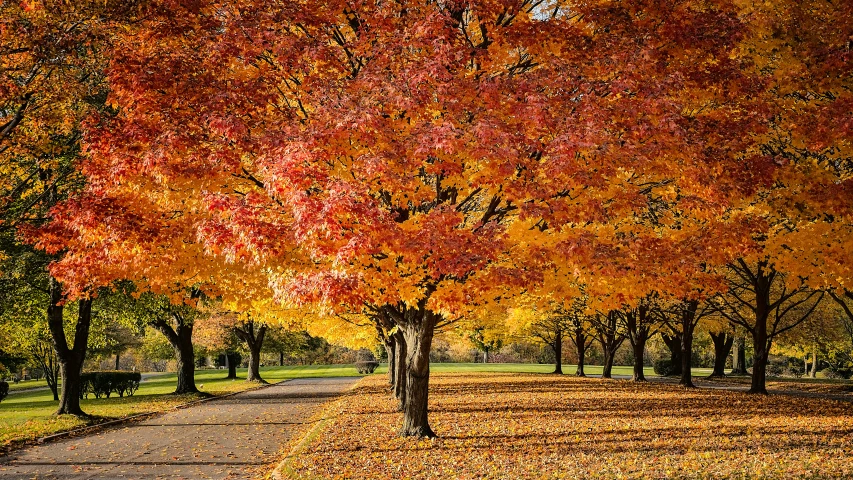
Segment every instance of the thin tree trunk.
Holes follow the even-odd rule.
[[[428,419],[429,361],[429,357],[436,319],[436,315],[429,311],[424,309],[417,319],[412,319],[404,326],[404,334],[407,347],[406,366],[406,386],[405,390],[403,427],[400,432],[401,436],[430,437],[436,437],[429,425]]]
[[[813,349],[812,356],[813,354],[813,359],[812,366],[810,372],[810,377],[812,378],[816,378],[816,374],[818,366],[817,351],[816,346],[814,346]]]
[[[554,343],[552,347],[555,355],[555,370],[552,372],[555,374],[563,374],[562,365],[562,330],[558,328],[555,332]]]
[[[737,337],[733,355],[733,367],[731,375],[747,375],[746,364],[745,341],[743,337]]]
[[[734,337],[726,332],[715,333],[713,332],[709,332],[713,342],[715,353],[714,368],[710,377],[724,377],[726,361],[732,348]]]
[[[69,348],[64,329],[64,308],[61,303],[63,299],[61,285],[55,279],[50,278],[50,304],[48,308],[48,324],[59,365],[59,371],[62,381],[58,398],[59,404],[56,414],[85,415],[80,406],[81,388],[80,378],[86,353],[91,321],[91,315],[92,299],[78,300],[78,316],[74,338],[73,347]]]
[[[279,352],[280,366],[284,366],[284,352],[282,351]]]
[[[483,362],[484,364],[488,363],[488,349],[485,349],[484,352],[483,358]]]
[[[120,353],[118,353],[116,354],[115,363],[115,370],[119,370],[120,368]]]

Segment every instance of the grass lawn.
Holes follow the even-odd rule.
[[[686,390],[673,384],[647,384],[565,376],[467,372],[463,374],[437,373],[431,376],[430,424],[439,436],[435,441],[396,437],[402,419],[388,395],[384,378],[375,375],[365,378],[352,393],[332,403],[325,413],[328,420],[303,450],[290,458],[287,472],[294,478],[685,478],[853,478],[853,410],[850,403],[782,395],[754,396],[739,392],[706,389]]]
[[[54,433],[68,430],[107,419],[125,417],[131,415],[160,411],[200,398],[200,395],[169,395],[175,390],[176,376],[173,372],[145,378],[135,396],[122,398],[96,399],[92,397],[81,401],[83,410],[96,418],[88,420],[69,415],[53,416],[57,404],[49,390],[11,394],[0,403],[0,448],[7,447],[13,444],[38,438]],[[311,365],[305,366],[263,367],[261,373],[266,380],[272,383],[291,378],[340,376],[356,376],[354,366],[340,365]],[[218,395],[247,389],[257,385],[240,380],[228,380],[224,378],[228,372],[221,370],[198,370],[196,374],[196,383],[203,392]],[[245,369],[238,369],[238,376],[245,377]]]
[[[42,379],[43,380],[28,380],[22,381],[15,383],[11,381],[6,381],[9,385],[9,392],[20,390],[43,387],[47,387],[46,381]]]

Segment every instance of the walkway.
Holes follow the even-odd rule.
[[[111,478],[150,479],[154,478],[213,479],[259,478],[281,458],[281,450],[294,436],[303,433],[305,422],[321,408],[323,404],[345,392],[358,378],[315,378],[294,380],[193,406],[90,435],[67,439],[12,452],[9,457],[0,458],[0,479],[96,479]]]

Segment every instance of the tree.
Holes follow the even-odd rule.
[[[483,352],[483,363],[488,363],[488,358],[489,352],[500,349],[503,344],[503,339],[496,335],[497,332],[492,332],[488,330],[483,326],[475,326],[472,331],[468,333],[468,339],[478,350]],[[557,361],[559,364],[559,355]],[[559,353],[559,350],[555,353]]]
[[[621,329],[618,321],[619,313],[617,310],[612,310],[606,313],[598,313],[592,318],[592,323],[596,339],[601,346],[604,357],[604,361],[602,378],[612,378],[612,369],[616,352],[626,338],[626,332]]]
[[[753,367],[750,393],[766,393],[766,369],[769,352],[776,337],[804,322],[820,303],[823,293],[819,291],[811,290],[798,278],[792,278],[778,271],[766,260],[760,260],[752,265],[741,259],[730,265],[729,290],[718,297],[723,305],[721,313],[732,322],[746,329],[751,334],[754,348]]]
[[[656,307],[649,298],[639,302],[636,307],[625,307],[617,312],[632,348],[634,360],[632,380],[636,382],[646,381],[644,373],[644,359],[645,347],[648,340],[657,333],[660,323],[653,314],[652,309]]]
[[[674,5],[669,2],[565,5],[538,1],[515,4],[420,2],[352,5],[336,1],[285,6],[260,2],[190,3],[159,2],[118,41],[112,57],[110,103],[121,110],[116,118],[105,118],[88,133],[85,171],[92,188],[63,206],[54,227],[69,255],[53,269],[66,277],[94,269],[97,282],[150,270],[151,245],[178,247],[186,254],[213,257],[267,277],[280,301],[300,305],[312,303],[329,313],[386,313],[405,338],[406,395],[401,435],[433,436],[428,420],[429,351],[436,328],[542,282],[548,267],[577,257],[608,269],[606,258],[582,252],[585,242],[598,235],[636,246],[659,237],[659,232],[632,233],[622,218],[634,218],[662,198],[703,219],[715,218],[732,197],[755,189],[747,173],[764,158],[742,154],[753,138],[739,133],[759,127],[766,118],[752,107],[762,84],[749,77],[736,52],[743,28],[733,4]],[[670,215],[662,230],[694,233]],[[78,218],[111,219],[111,230]],[[111,261],[91,265],[92,250]],[[115,246],[133,244],[136,260]],[[586,275],[607,277],[592,267]]]

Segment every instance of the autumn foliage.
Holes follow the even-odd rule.
[[[213,297],[263,297],[333,315],[363,315],[404,343],[403,435],[434,436],[428,421],[429,354],[435,329],[514,306],[523,293],[539,304],[571,305],[582,294],[594,318],[614,319],[652,296],[666,305],[687,305],[690,336],[698,306],[729,290],[727,267],[740,264],[788,271],[792,289],[829,288],[848,291],[851,190],[850,2],[782,2],[780,7],[747,2],[563,1],[264,2],[252,0],[179,2],[164,0],[143,3],[141,20],[111,31],[108,104],[116,114],[90,114],[83,125],[87,188],[53,211],[53,224],[30,235],[41,248],[64,255],[51,269],[72,296],[85,296],[88,284],[105,285],[127,278],[162,294],[192,286]],[[765,285],[758,280],[744,307],[758,360],[752,391],[764,391],[763,365],[777,329],[769,332]],[[681,336],[689,367],[689,336]]]

